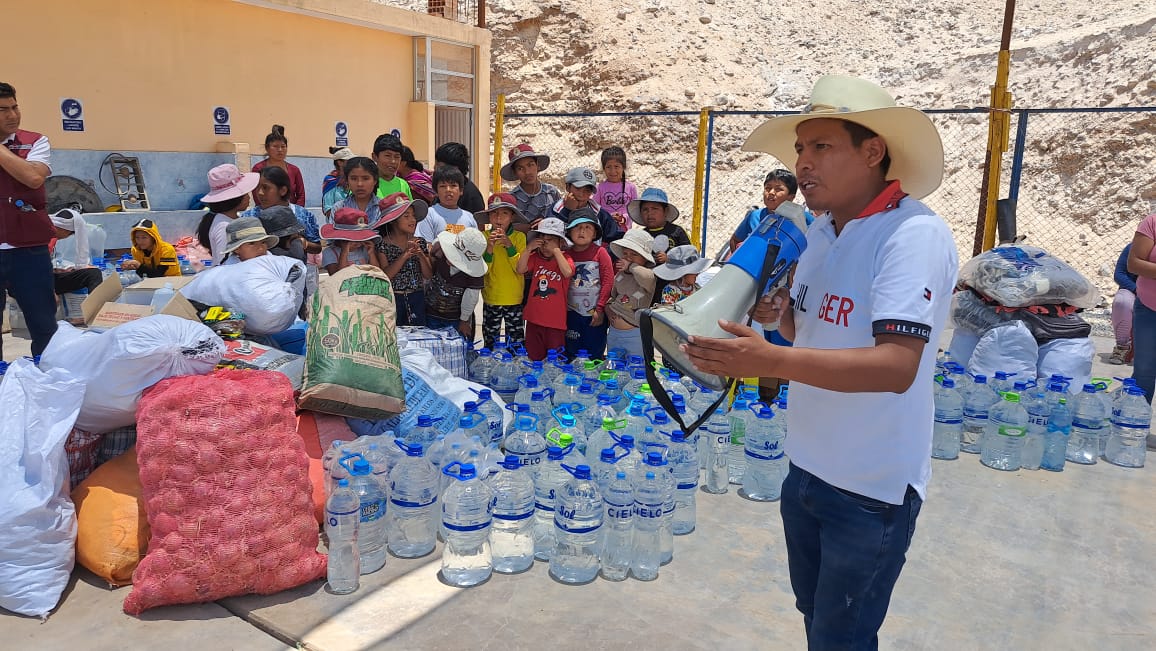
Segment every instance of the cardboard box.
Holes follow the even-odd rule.
[[[118,276],[114,275],[108,278],[92,292],[82,305],[85,322],[89,327],[96,329],[108,329],[124,323],[152,315],[151,302],[153,292],[163,287],[166,282],[173,284],[174,289],[179,289],[192,280],[194,276],[180,276],[146,279],[128,288],[122,288]],[[178,291],[159,313],[199,321],[197,311]],[[127,302],[117,302],[119,298]]]

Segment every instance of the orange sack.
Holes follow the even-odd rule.
[[[114,587],[131,584],[133,573],[146,551],[150,535],[150,530],[141,496],[141,486],[135,447],[99,467],[71,493],[77,511],[78,527],[76,554],[76,561]]]

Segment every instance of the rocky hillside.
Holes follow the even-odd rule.
[[[781,3],[729,0],[491,0],[487,8],[494,37],[492,93],[505,93],[510,112],[694,111],[706,105],[728,110],[765,111],[799,109],[818,75],[835,72],[869,77],[891,89],[901,103],[925,108],[958,109],[985,106],[994,74],[1004,3],[997,0],[946,0],[942,2],[815,0]],[[1020,199],[1020,230],[1095,277],[1129,238],[1136,221],[1156,207],[1156,112],[1122,114],[1032,115]],[[1156,106],[1156,4],[1130,0],[1102,0],[1092,5],[1055,0],[1020,1],[1013,33],[1011,87],[1017,108]],[[631,158],[630,176],[641,184],[664,185],[689,214],[697,118],[648,117],[515,119],[508,123],[504,147],[525,139],[555,155],[554,175],[577,163],[597,166],[597,153],[610,143],[625,146]],[[739,152],[743,139],[763,117],[719,115],[715,121],[708,241],[712,253],[747,206],[759,202],[760,177],[776,162],[765,156]],[[948,181],[928,201],[953,223],[962,252],[970,253],[987,129],[984,114],[936,116],[947,150]],[[1107,290],[1111,279],[1095,278]]]

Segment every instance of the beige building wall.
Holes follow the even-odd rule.
[[[54,0],[45,2],[13,2],[5,10],[5,24],[28,27],[9,30],[4,43],[9,54],[1,79],[16,86],[26,127],[49,135],[55,149],[180,152],[244,151],[246,143],[257,161],[263,154],[263,141],[273,123],[285,125],[291,156],[328,156],[327,148],[335,143],[335,122],[347,122],[351,149],[368,155],[375,136],[396,127],[421,160],[433,159],[432,105],[413,102],[413,36],[426,35],[477,47],[476,140],[470,144],[478,186],[487,187],[489,136],[489,32],[449,20],[359,0]],[[63,131],[59,102],[69,96],[83,101],[84,133]],[[222,105],[230,110],[232,136],[214,135],[212,110]]]

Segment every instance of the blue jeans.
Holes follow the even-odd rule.
[[[797,608],[803,615],[809,650],[877,650],[878,631],[884,620],[893,588],[902,568],[922,502],[916,491],[909,486],[903,505],[893,505],[834,487],[792,463],[782,488],[781,512],[788,555],[788,565]]]
[[[1132,377],[1143,391],[1148,402],[1151,403],[1156,382],[1156,312],[1144,305],[1138,297],[1133,304],[1133,317],[1132,338],[1134,353]]]
[[[54,277],[51,259],[47,245],[10,249],[0,249],[0,314],[6,307],[6,294],[15,299],[23,314],[31,340],[31,352],[34,356],[41,354],[56,331],[56,295],[54,289]],[[0,356],[2,356],[2,341],[0,341]]]

